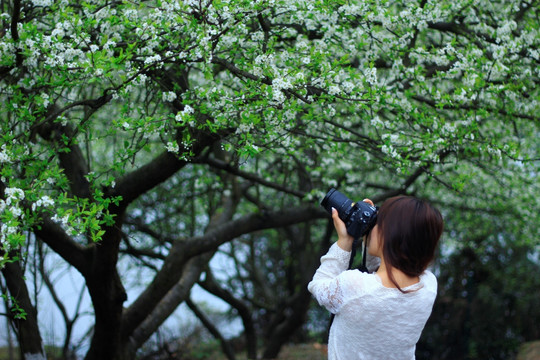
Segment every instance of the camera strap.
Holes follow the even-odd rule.
[[[362,272],[368,272],[366,265],[367,242],[368,241],[363,241],[363,245],[362,264],[357,268]],[[358,246],[358,241],[360,240],[356,237],[353,241],[352,249],[348,268],[349,270],[352,269],[354,258],[356,254],[356,250]]]

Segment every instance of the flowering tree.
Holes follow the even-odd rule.
[[[330,186],[339,186],[342,192],[372,197],[376,202],[394,194],[409,193],[431,198],[450,215],[455,208],[460,210],[454,219],[463,219],[478,232],[501,228],[528,244],[537,239],[538,195],[538,19],[534,2],[452,1],[361,2],[288,0],[154,1],[90,1],[14,0],[1,3],[0,62],[0,94],[4,105],[1,113],[0,182],[1,266],[12,299],[26,311],[26,321],[15,320],[24,354],[43,354],[35,314],[22,278],[20,246],[29,241],[42,241],[84,276],[94,306],[95,324],[87,359],[132,359],[137,350],[187,296],[219,245],[259,229],[278,228],[324,217],[316,203]],[[141,256],[152,247],[155,275],[146,289],[125,309],[126,294],[117,265],[122,250]],[[153,210],[140,211],[151,200]],[[129,242],[134,236],[140,242],[138,247]]]

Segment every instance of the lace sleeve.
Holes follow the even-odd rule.
[[[343,292],[342,279],[338,276],[347,269],[350,253],[338,247],[335,242],[326,255],[321,258],[321,265],[317,270],[312,280],[308,285],[308,289],[313,295],[320,305],[324,306],[332,313],[336,314],[344,303],[344,294]]]

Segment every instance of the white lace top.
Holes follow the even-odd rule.
[[[415,346],[431,313],[437,290],[437,282],[435,276],[427,270],[421,275],[418,283],[402,289],[405,290],[418,290],[403,294],[396,288],[384,287],[379,276],[373,273],[363,273],[357,270],[346,270],[351,253],[343,250],[335,243],[321,259],[321,264],[308,286],[309,290],[320,304],[336,315],[331,327],[328,343],[328,360],[389,360],[394,359],[404,360],[415,359]]]

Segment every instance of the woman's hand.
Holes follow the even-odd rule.
[[[345,223],[339,218],[338,211],[334,208],[332,208],[332,216],[335,228],[337,232],[338,236],[338,243],[337,241],[339,247],[346,251],[351,251],[352,249],[353,237],[348,234]]]
[[[338,239],[337,243],[340,248],[346,251],[352,251],[352,247],[354,239],[351,235],[348,234],[345,223],[339,218],[338,211],[334,208],[332,208],[332,216],[334,224],[336,230],[338,235]],[[373,202],[368,199],[364,199],[363,201],[373,206]]]

